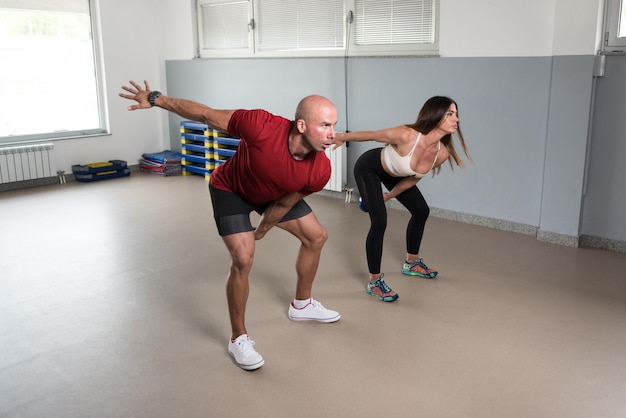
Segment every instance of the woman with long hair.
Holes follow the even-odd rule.
[[[432,171],[433,175],[439,173],[442,164],[447,161],[453,170],[453,163],[460,167],[465,166],[454,145],[451,135],[456,134],[466,157],[471,160],[459,124],[458,107],[455,101],[447,97],[436,96],[427,100],[421,109],[415,123],[372,131],[358,131],[346,133],[336,133],[334,149],[348,141],[378,141],[386,146],[369,150],[362,154],[357,161],[354,168],[355,179],[362,200],[360,204],[361,208],[369,213],[371,224],[366,241],[366,255],[370,275],[366,292],[385,302],[395,301],[399,296],[385,282],[381,267],[384,234],[387,226],[387,211],[385,202],[395,197],[411,214],[406,233],[406,255],[402,270],[402,274],[430,279],[436,278],[438,272],[428,267],[419,255],[424,229],[430,210],[419,188],[415,187],[418,181]],[[382,184],[389,192],[383,193]]]

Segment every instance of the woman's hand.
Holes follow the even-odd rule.
[[[345,140],[343,140],[346,134],[344,133],[335,133],[335,137],[333,139],[333,145],[332,150],[334,150],[336,149],[345,143]]]

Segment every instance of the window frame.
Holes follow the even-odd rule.
[[[254,56],[254,34],[252,26],[254,21],[253,4],[253,0],[197,0],[196,3],[198,53],[201,58],[222,57],[243,57],[247,58]],[[203,31],[205,24],[202,11],[202,7],[223,6],[230,4],[240,4],[248,2],[248,15],[245,17],[248,22],[248,42],[249,46],[245,48],[227,49],[229,48],[205,48],[205,43],[203,37]]]
[[[604,53],[621,53],[626,52],[626,21],[622,23],[622,18],[626,19],[626,0],[606,0],[605,7],[604,30],[604,37],[602,49]],[[624,27],[624,33],[620,38],[620,25]]]
[[[59,140],[101,136],[110,134],[109,120],[105,87],[104,69],[99,12],[97,5],[97,0],[85,0],[89,9],[89,13],[91,36],[91,45],[93,56],[93,68],[95,80],[96,97],[98,112],[98,126],[93,128],[62,131],[45,132],[33,134],[28,134],[4,136],[0,136],[0,146],[13,145],[26,143],[47,142]]]
[[[432,43],[394,44],[379,44],[359,45],[355,44],[356,38],[354,31],[358,28],[356,22],[353,26],[352,33],[350,34],[351,40],[348,46],[348,56],[439,56],[439,0],[428,0],[433,2],[433,15],[432,24],[434,28],[433,39]],[[357,11],[357,2],[363,0],[347,0],[352,4],[351,11]],[[358,19],[355,12],[354,19]]]
[[[336,0],[343,3],[344,16],[342,17],[343,23],[343,47],[320,49],[311,49],[289,48],[282,50],[261,50],[258,46],[258,25],[256,21],[258,13],[257,3],[262,4],[265,0],[240,0],[250,2],[249,14],[252,24],[252,37],[251,48],[246,51],[241,51],[225,49],[208,50],[203,47],[203,27],[201,5],[211,2],[217,3],[234,2],[238,0],[196,0],[196,7],[198,43],[198,58],[266,58],[323,57],[355,57],[372,56],[376,57],[391,56],[439,56],[439,20],[440,0],[423,0],[433,2],[433,17],[432,21],[434,31],[432,43],[368,45],[356,45],[354,33],[355,29],[354,21],[350,21],[349,16],[355,17],[356,3],[362,0]],[[391,0],[380,0],[385,3]]]
[[[297,55],[302,56],[311,56],[324,55],[339,56],[343,55],[345,49],[346,31],[345,15],[347,14],[345,0],[289,0],[290,7],[283,6],[285,13],[279,14],[274,11],[284,4],[284,0],[252,0],[254,4],[254,9],[256,21],[254,34],[255,40],[255,54],[259,56],[267,56],[276,57]],[[296,40],[291,38],[281,45],[275,38],[284,38],[284,29],[295,36]],[[262,21],[264,9],[270,10],[267,14],[273,22]],[[286,10],[294,10],[294,15],[287,15]],[[317,41],[318,45],[310,45],[310,41]],[[263,28],[267,29],[265,33],[261,32]],[[318,37],[318,33],[326,34]]]

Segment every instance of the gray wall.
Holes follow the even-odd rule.
[[[448,95],[458,102],[462,130],[474,162],[469,164],[466,169],[445,170],[437,177],[424,179],[418,184],[432,207],[537,226],[539,222],[544,147],[547,119],[546,111],[549,101],[550,58],[428,58],[354,60],[350,68],[349,107],[350,130],[374,129],[414,122],[424,101],[434,95]],[[354,143],[350,149],[350,167],[363,151],[378,145]]]
[[[594,57],[583,56],[553,58],[551,77],[550,100],[548,110],[548,126],[546,142],[543,187],[541,198],[541,211],[539,237],[550,241],[550,233],[559,233],[566,242],[569,237],[574,237],[574,242],[579,234],[582,211],[583,187],[592,98]]]
[[[477,223],[536,234],[539,239],[573,246],[578,245],[581,229],[586,235],[626,242],[626,232],[622,223],[620,233],[615,234],[618,225],[605,225],[603,229],[586,220],[597,218],[585,205],[585,223],[582,222],[585,167],[588,149],[592,151],[589,167],[594,168],[594,139],[588,144],[592,105],[594,56],[566,56],[562,57],[440,58],[271,59],[167,61],[167,94],[177,97],[190,98],[218,108],[261,107],[292,119],[296,103],[305,95],[313,93],[325,95],[335,102],[339,111],[338,130],[376,129],[413,122],[423,102],[432,95],[448,95],[458,102],[462,129],[474,161],[464,169],[444,169],[438,177],[421,180],[420,186],[435,214]],[[355,187],[351,168],[361,152],[378,145],[374,143],[353,143],[348,147],[349,185]],[[170,116],[171,148],[179,150],[178,117]],[[586,193],[590,197],[597,187],[604,189],[606,183],[589,173]],[[611,192],[599,195],[605,204],[616,203]],[[613,210],[623,214],[626,204],[623,199]],[[616,188],[624,184],[622,177],[617,180]]]
[[[582,234],[594,237],[602,237],[619,241],[626,241],[626,56],[607,56],[606,61],[605,75],[596,80],[595,109],[592,124],[588,170],[585,193],[584,212],[582,223]]]

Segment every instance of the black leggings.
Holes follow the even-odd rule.
[[[359,158],[354,167],[354,174],[359,192],[367,208],[371,223],[366,242],[366,252],[368,267],[370,274],[380,274],[384,236],[387,224],[387,210],[384,202],[381,182],[389,191],[403,178],[391,176],[383,170],[381,159],[381,147],[364,152]],[[397,196],[397,200],[408,209],[412,215],[407,226],[406,235],[406,248],[408,254],[418,254],[423,236],[425,224],[430,212],[429,208],[423,196],[417,187],[412,187]]]

